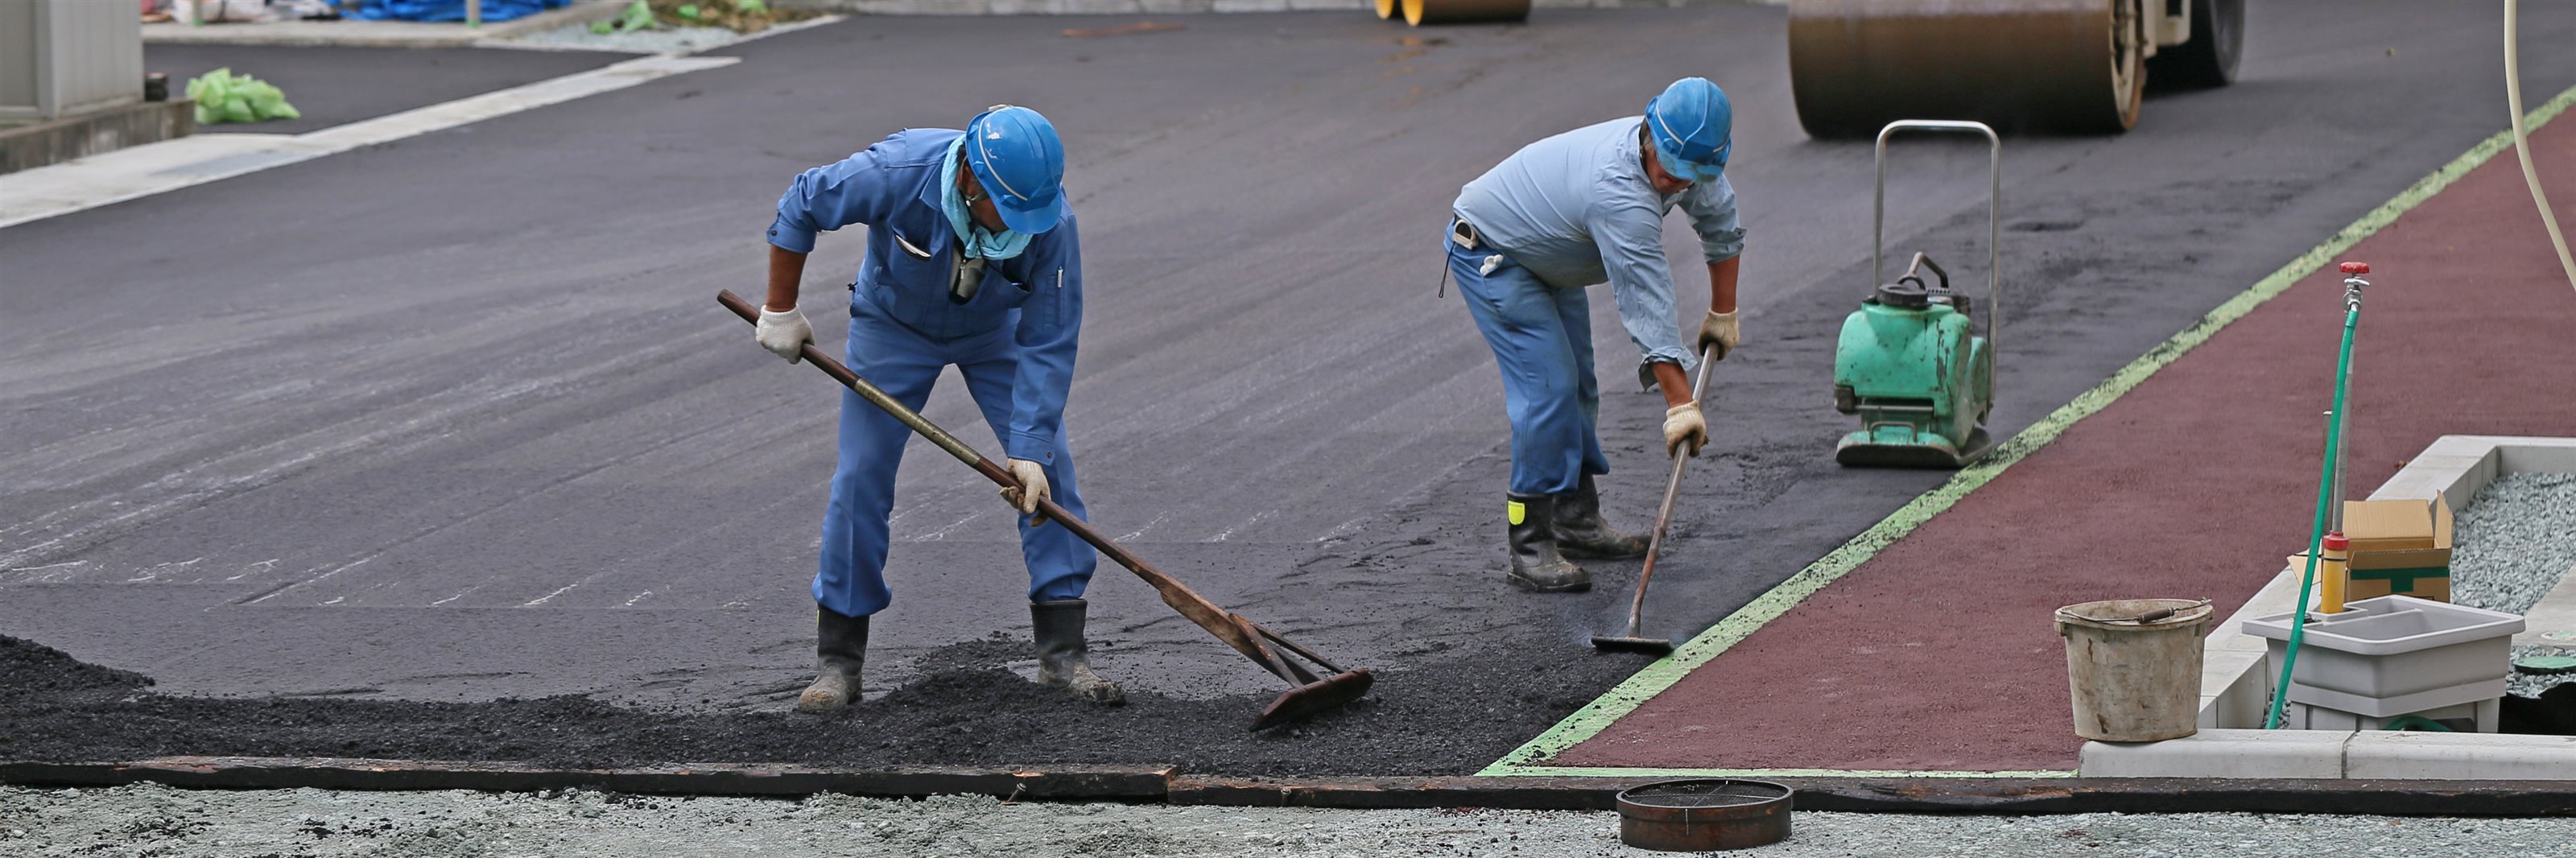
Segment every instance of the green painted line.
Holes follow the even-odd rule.
[[[1825,777],[1954,779],[1967,778],[2071,778],[2079,776],[2075,770],[1924,771],[1920,770],[1868,770],[1784,768],[1766,769],[1639,768],[1617,767],[1534,767],[1507,773],[1517,775],[1635,778],[1821,778]]]
[[[2224,328],[2326,265],[2331,258],[2380,230],[2514,144],[2509,130],[2496,133],[2326,239],[1998,447],[1986,459],[1963,470],[1779,584],[1478,773],[1491,776],[1563,774],[1573,769],[1537,764],[1588,739],[1825,587],[2057,437],[2078,421],[2097,412]],[[2570,87],[2527,115],[2527,127],[2534,132],[2576,103],[2576,87]]]

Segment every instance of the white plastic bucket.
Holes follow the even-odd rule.
[[[2131,599],[2090,602],[2062,607],[2055,612],[2055,627],[2065,640],[2075,733],[2087,739],[2118,742],[2145,742],[2184,737],[2196,732],[2203,657],[2202,642],[2214,612],[2206,601],[2173,599]],[[2169,608],[2172,615],[2141,623],[2138,617]]]

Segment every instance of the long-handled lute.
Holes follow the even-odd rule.
[[[1260,625],[1215,604],[1050,501],[1041,498],[1037,515],[1068,530],[1155,588],[1167,605],[1264,669],[1293,686],[1262,710],[1250,729],[1261,730],[1346,704],[1362,696],[1375,680],[1368,669],[1346,669]],[[1005,470],[810,344],[804,346],[801,357],[1001,487],[1018,487],[1018,482]],[[757,322],[759,309],[727,289],[719,292],[718,302],[747,322]]]

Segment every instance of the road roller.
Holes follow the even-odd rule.
[[[1400,14],[1409,25],[1496,22],[1520,22],[1527,19],[1533,0],[1376,0],[1375,7],[1378,17],[1389,20]]]
[[[1789,10],[1789,50],[1794,100],[1802,127],[1814,138],[1867,138],[1893,120],[1926,116],[1982,122],[2008,133],[2077,134],[2120,133],[2134,126],[2149,75],[2162,87],[2203,88],[2225,85],[2235,74],[2242,40],[2243,0],[1792,0]]]

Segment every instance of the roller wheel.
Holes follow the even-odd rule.
[[[1533,0],[1400,0],[1401,13],[1410,25],[1494,22],[1522,22],[1527,18]],[[1389,0],[1379,0],[1378,7],[1382,10],[1388,6]]]
[[[2119,133],[2134,125],[2143,94],[2146,35],[2141,0],[2019,0],[2002,3],[1964,3],[1947,0],[1794,0],[1790,8],[1790,53],[1793,93],[1802,126],[1818,138],[1866,138],[1896,119],[1973,119],[2010,131],[2054,133]]]
[[[2190,37],[2186,43],[2161,50],[2148,61],[2152,79],[2158,89],[2204,89],[2224,86],[2232,82],[2236,74],[2241,53],[2244,8],[2241,0],[2192,0],[2192,21]]]

